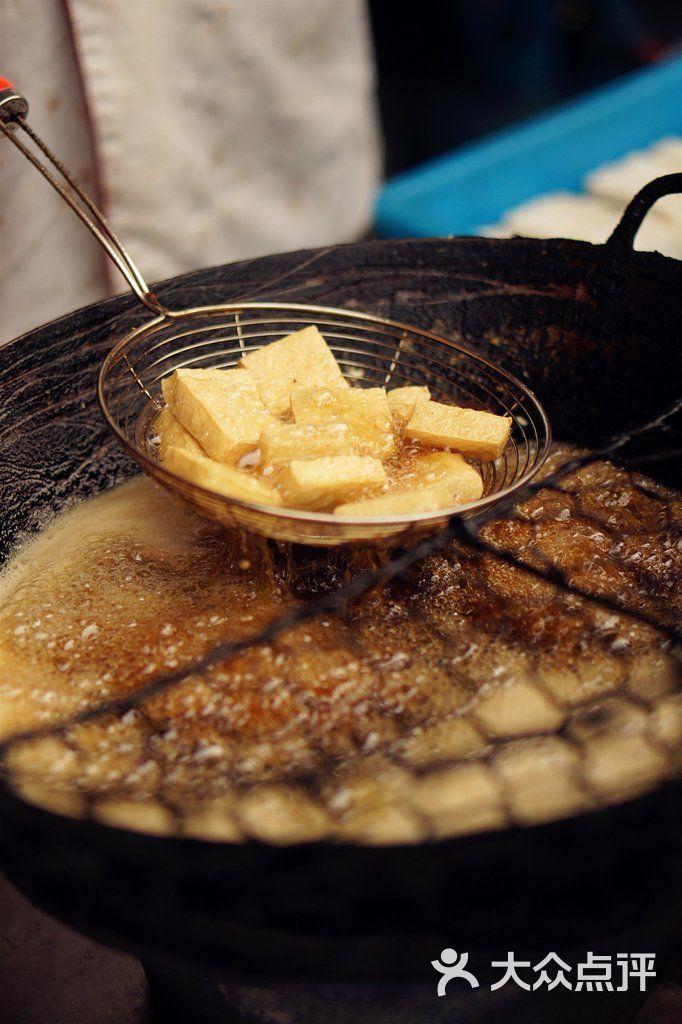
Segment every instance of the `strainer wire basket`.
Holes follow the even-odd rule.
[[[114,230],[82,187],[27,123],[28,104],[9,82],[0,78],[0,129],[58,192],[102,245],[142,304],[156,315],[154,319],[127,334],[104,360],[98,383],[98,396],[105,419],[123,445],[144,470],[207,517],[229,527],[238,527],[276,540],[327,545],[390,540],[395,543],[443,526],[451,515],[470,515],[509,495],[531,480],[550,452],[551,433],[547,417],[534,393],[515,377],[457,343],[425,330],[358,312],[314,306],[249,302],[170,311],[157,299]],[[436,399],[509,416],[513,424],[510,439],[500,460],[481,466],[485,493],[478,501],[437,512],[361,519],[307,511],[267,508],[217,494],[171,473],[157,458],[153,443],[154,418],[161,408],[161,379],[180,367],[233,368],[246,353],[312,323],[321,330],[349,382],[358,386],[427,385]],[[18,136],[24,132],[58,175]]]
[[[461,346],[428,331],[365,314],[322,307],[291,304],[245,303],[194,309],[158,319],[131,332],[106,357],[99,380],[99,402],[112,429],[140,465],[163,484],[174,489],[211,519],[280,540],[319,544],[370,541],[399,536],[401,540],[442,524],[455,509],[438,512],[365,519],[289,509],[270,509],[228,499],[171,475],[155,457],[153,420],[160,408],[161,380],[177,368],[232,368],[247,352],[314,322],[323,333],[345,376],[354,386],[428,385],[434,398],[510,416],[513,425],[510,440],[499,460],[481,465],[484,484],[484,498],[457,508],[458,515],[481,510],[530,480],[545,460],[549,450],[551,434],[546,415],[533,393],[509,374]]]

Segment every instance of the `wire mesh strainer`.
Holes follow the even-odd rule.
[[[164,307],[148,286],[127,251],[97,207],[26,122],[27,103],[6,80],[0,78],[0,128],[44,176],[84,222],[122,272],[135,295],[156,317],[123,337],[104,360],[98,383],[99,404],[110,427],[142,469],[209,519],[278,540],[310,544],[331,545],[389,540],[394,543],[440,528],[452,514],[468,515],[513,494],[536,474],[548,454],[551,437],[547,416],[533,392],[515,377],[457,343],[434,333],[366,314],[330,308],[289,304],[240,303],[171,311]],[[500,459],[482,466],[484,497],[472,503],[435,512],[375,518],[342,517],[331,514],[259,506],[225,496],[191,483],[168,470],[158,459],[154,442],[154,419],[162,407],[161,380],[177,368],[230,368],[246,353],[313,323],[320,329],[346,377],[355,386],[428,385],[435,399],[511,417],[511,436]],[[60,175],[61,181],[18,136],[17,128],[25,132]]]

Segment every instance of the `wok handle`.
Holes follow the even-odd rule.
[[[658,177],[647,184],[635,195],[626,208],[619,222],[606,243],[612,249],[621,251],[633,249],[636,235],[650,209],[660,199],[668,195],[682,193],[682,172],[676,172]]]

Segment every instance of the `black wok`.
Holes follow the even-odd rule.
[[[260,979],[337,979],[359,982],[399,979],[433,984],[430,962],[444,945],[495,953],[536,949],[669,950],[680,938],[682,823],[680,786],[671,781],[646,797],[554,824],[401,848],[364,848],[326,843],[280,849],[252,842],[239,846],[150,837],[59,816],[26,804],[0,783],[1,867],[32,899],[79,929],[154,962],[191,964]],[[682,375],[682,264],[657,254],[632,251],[634,235],[649,206],[659,195],[682,190],[682,174],[650,184],[633,203],[606,246],[569,241],[462,239],[363,243],[268,257],[184,275],[158,286],[157,293],[171,308],[257,298],[351,307],[439,331],[492,358],[531,384],[547,409],[557,438],[595,446],[615,431],[656,414],[677,396]],[[92,305],[25,335],[0,350],[0,485],[2,489],[1,557],[5,558],[19,538],[73,501],[110,487],[136,470],[108,432],[96,404],[95,387],[100,361],[116,339],[145,317],[131,296]],[[652,466],[669,483],[675,471],[669,459]]]

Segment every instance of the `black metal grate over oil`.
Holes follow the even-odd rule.
[[[92,587],[125,564],[141,614],[97,604],[97,599],[62,578],[49,601],[24,583],[5,605],[3,631],[20,665],[23,650],[37,651],[47,682],[26,691],[19,672],[3,699],[11,721],[2,750],[11,785],[27,799],[65,813],[160,833],[177,832],[237,842],[250,835],[276,843],[334,837],[360,842],[408,842],[561,817],[646,791],[680,770],[680,675],[674,647],[680,636],[680,495],[640,474],[652,460],[672,460],[679,451],[680,404],[638,430],[619,436],[597,453],[556,449],[542,480],[529,486],[513,505],[492,508],[406,550],[381,553],[292,549],[199,527],[189,547],[162,558],[152,542],[94,545],[83,557]],[[76,642],[65,634],[60,611],[78,606]],[[60,693],[53,680],[61,670],[71,682]],[[175,607],[163,606],[163,591]]]

